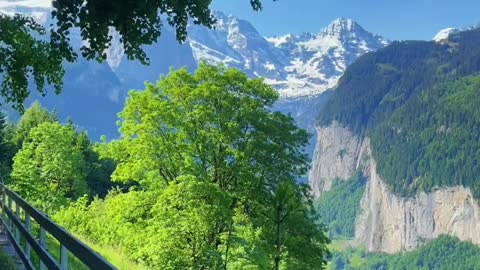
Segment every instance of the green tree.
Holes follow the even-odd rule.
[[[158,269],[219,269],[222,265],[222,255],[216,246],[221,242],[219,232],[224,221],[229,219],[231,214],[229,210],[231,199],[228,194],[213,183],[199,181],[191,176],[177,178],[178,183],[170,185],[163,191],[152,210],[153,217],[150,221],[151,226],[145,231],[146,242],[141,252],[150,267]]]
[[[113,181],[127,182],[133,180],[146,190],[159,190],[172,203],[161,203],[162,206],[181,204],[153,214],[155,220],[164,218],[166,225],[157,231],[184,223],[180,228],[169,228],[174,233],[193,226],[201,230],[204,246],[194,248],[196,252],[187,253],[192,257],[173,264],[200,269],[223,266],[228,268],[229,251],[238,254],[240,233],[234,230],[241,228],[256,233],[246,244],[265,242],[268,258],[273,258],[278,239],[268,235],[272,222],[264,217],[275,216],[277,209],[272,201],[279,187],[288,186],[288,192],[292,194],[285,203],[286,212],[281,213],[281,251],[284,256],[276,258],[278,264],[296,265],[304,259],[297,244],[312,246],[316,252],[310,259],[318,263],[314,268],[322,268],[324,264],[323,258],[326,253],[324,230],[315,223],[311,208],[312,203],[304,186],[295,184],[295,180],[306,172],[308,161],[302,150],[309,137],[305,131],[297,127],[291,117],[268,110],[278,97],[278,93],[260,79],[248,79],[246,75],[234,69],[227,69],[202,63],[193,75],[184,69],[173,71],[155,85],[147,84],[146,90],[141,92],[132,91],[120,116],[121,139],[101,145],[101,155],[115,160],[118,164],[112,176]],[[193,225],[193,219],[176,220],[178,213],[199,213],[209,215],[204,209],[220,209],[209,217],[202,217]],[[179,191],[182,185],[191,186],[183,182],[186,176],[198,189]],[[261,251],[249,249],[244,256],[257,256]],[[252,223],[240,224],[234,216],[247,218]],[[307,229],[301,230],[294,226],[293,217]],[[247,261],[258,262],[262,259],[250,257]],[[165,260],[173,260],[171,254],[165,253]],[[206,194],[197,194],[202,190],[211,190]],[[221,194],[229,199],[219,199]],[[175,195],[174,190],[185,196]],[[295,237],[286,237],[291,232]],[[182,204],[180,199],[188,199]]]
[[[63,86],[63,77],[65,72],[62,65],[64,61],[73,62],[78,58],[77,54],[69,43],[70,39],[70,34],[75,28],[79,29],[81,37],[84,42],[80,50],[82,55],[87,59],[95,59],[100,62],[106,59],[106,49],[111,46],[113,31],[118,32],[126,55],[131,61],[137,59],[144,64],[150,63],[142,47],[157,42],[165,22],[176,30],[178,42],[185,42],[187,34],[188,21],[211,28],[214,27],[216,21],[210,10],[211,0],[172,1],[166,0],[146,1],[112,0],[53,0],[53,9],[51,15],[56,23],[50,25],[49,42],[46,36],[47,32],[44,27],[35,22],[32,18],[20,15],[10,16],[0,13],[0,43],[4,45],[0,46],[0,73],[4,74],[0,88],[0,94],[7,102],[11,102],[16,109],[23,110],[23,103],[30,93],[28,87],[28,78],[32,76],[40,94],[46,94],[46,83],[53,85],[56,94],[59,94]],[[262,8],[260,0],[250,0],[253,9],[258,11]]]
[[[16,151],[16,148],[14,144],[12,139],[15,133],[15,126],[11,123],[9,123],[4,113],[0,111],[0,176],[0,180],[7,182],[11,169],[12,163],[12,159]]]
[[[95,149],[95,145],[93,144],[88,136],[87,132],[83,131],[78,134],[76,143],[85,161],[85,169],[86,181],[92,196],[96,196],[105,197],[110,189],[113,187],[113,183],[110,181],[110,177],[113,172],[115,168],[115,164],[112,160],[108,159],[100,159],[99,155]]]
[[[27,109],[20,119],[17,128],[15,136],[13,140],[19,149],[21,147],[24,140],[25,140],[32,129],[41,124],[46,122],[50,123],[57,122],[58,118],[56,114],[50,112],[41,106],[41,104],[37,101],[33,103],[29,109]]]
[[[250,215],[244,211],[245,207],[239,206],[235,210],[233,217],[232,228],[225,234],[223,236],[225,244],[220,248],[223,255],[225,267],[232,270],[238,270],[249,269],[253,270],[260,269],[271,269],[271,261],[269,257],[270,246],[265,236],[265,229],[255,225],[258,221]]]
[[[298,188],[298,184],[290,181],[284,181],[277,186],[270,195],[268,199],[268,204],[272,209],[267,208],[268,212],[265,214],[270,224],[268,236],[274,244],[273,249],[273,267],[275,270],[284,269],[323,269],[326,264],[325,256],[315,256],[315,254],[328,254],[328,250],[324,243],[330,242],[323,232],[323,227],[315,222],[314,208],[312,206],[310,199],[306,194],[307,188]]]
[[[87,192],[84,170],[84,162],[83,157],[80,151],[76,146],[76,134],[74,130],[69,127],[65,127],[58,123],[51,123],[45,122],[32,129],[26,138],[20,150],[14,157],[13,169],[11,175],[13,180],[12,188],[20,194],[24,198],[40,209],[48,213],[56,212],[60,206],[64,205],[71,199],[75,199]]]

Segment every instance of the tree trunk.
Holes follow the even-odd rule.
[[[276,230],[276,252],[274,260],[274,270],[279,270],[281,259],[281,217],[280,219],[281,212],[281,208],[279,209],[277,209],[277,213]]]

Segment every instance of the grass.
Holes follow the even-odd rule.
[[[120,270],[146,270],[147,268],[130,260],[120,249],[113,247],[100,245],[90,242],[87,238],[76,235],[75,237],[81,241],[99,254],[114,266]],[[60,243],[55,238],[48,234],[47,235],[47,246],[49,252],[55,260],[60,261]],[[69,257],[69,270],[89,270],[89,268],[73,255],[70,252]],[[2,263],[8,263],[8,259],[12,259],[5,254],[6,258],[4,260],[3,249],[0,248],[0,270],[13,270],[17,268],[9,268]],[[32,251],[32,255],[31,260],[34,266],[35,267],[39,267],[40,262],[38,257],[35,252]],[[22,238],[22,245],[24,248],[25,242]]]
[[[104,246],[93,243],[89,241],[84,237],[76,236],[77,238],[99,254],[109,262],[113,265],[120,270],[146,270],[146,268],[130,260],[120,249],[109,246]],[[49,235],[47,242],[48,247],[49,251],[58,262],[60,258],[60,246],[59,242],[55,239]],[[88,270],[90,269],[70,253],[69,256],[69,270]]]
[[[101,255],[108,261],[120,270],[146,270],[147,268],[130,260],[120,249],[114,247],[108,246],[104,246],[92,243],[85,238],[76,236],[79,240],[86,244]]]
[[[87,238],[80,235],[72,234],[78,239],[99,254],[114,266],[120,270],[146,270],[146,267],[132,261],[127,256],[121,249],[115,247],[99,245],[92,242]],[[49,252],[56,261],[60,263],[60,243],[53,237],[47,233],[47,247]],[[16,268],[12,258],[9,257],[4,251],[2,247],[0,247],[0,270],[15,270]],[[72,254],[69,253],[69,270],[91,270]],[[40,228],[37,222],[32,222],[32,235],[38,240],[40,236]],[[36,253],[32,250],[30,259],[34,267],[40,268],[40,260]],[[20,237],[20,244],[24,250],[27,242],[24,237]],[[25,220],[20,219],[24,224]]]

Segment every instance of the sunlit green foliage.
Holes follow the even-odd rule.
[[[120,186],[117,184],[113,184],[110,180],[111,175],[115,169],[115,164],[112,160],[106,159],[100,159],[98,154],[95,150],[95,145],[88,136],[87,132],[83,131],[78,134],[76,138],[76,144],[80,151],[84,159],[85,163],[85,174],[86,180],[91,196],[92,197],[97,196],[102,197],[106,196],[108,192],[111,188],[115,186]],[[122,187],[125,185],[120,185]]]
[[[87,188],[85,180],[85,163],[81,153],[76,146],[76,134],[74,130],[58,123],[51,123],[45,122],[32,129],[25,139],[21,148],[14,158],[13,168],[11,176],[13,180],[11,187],[15,190],[24,198],[35,206],[44,211],[51,213],[61,206],[66,204],[69,199],[75,199],[87,192]]]
[[[59,212],[55,218],[68,228],[101,244],[121,246],[131,258],[155,269],[260,269],[264,268],[285,269],[321,269],[325,266],[326,245],[327,239],[321,226],[317,224],[307,186],[296,184],[296,178],[306,173],[308,161],[302,150],[308,139],[307,133],[296,126],[292,118],[269,110],[277,98],[277,93],[259,79],[249,79],[237,70],[201,64],[193,76],[184,69],[172,72],[154,85],[148,83],[145,92],[131,92],[124,110],[119,114],[121,138],[98,146],[102,156],[118,163],[112,179],[121,182],[135,181],[140,185],[126,193],[112,192],[104,200],[96,199],[89,206],[84,199]]]
[[[41,104],[37,101],[32,104],[32,106],[27,109],[18,122],[16,132],[15,130],[15,135],[13,139],[14,143],[16,144],[18,148],[22,147],[22,143],[28,135],[32,129],[41,124],[46,122],[51,123],[58,121],[58,116],[54,113],[50,112],[41,106]]]

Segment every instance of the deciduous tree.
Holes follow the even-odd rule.
[[[130,93],[123,111],[119,114],[121,138],[101,146],[101,155],[115,160],[118,164],[112,176],[114,181],[137,181],[144,190],[158,190],[162,193],[157,211],[153,216],[151,235],[168,235],[162,240],[152,236],[152,241],[157,244],[156,258],[162,261],[161,265],[173,264],[182,267],[192,267],[196,269],[221,268],[233,269],[255,264],[284,265],[298,269],[304,267],[323,268],[326,240],[323,229],[317,225],[311,211],[312,205],[305,186],[296,184],[296,180],[307,171],[308,160],[303,150],[309,136],[305,131],[297,127],[291,117],[269,110],[278,97],[277,92],[260,79],[250,79],[239,71],[202,63],[193,75],[184,69],[173,71],[155,85],[147,84],[145,91]],[[176,262],[169,250],[176,246],[182,250],[185,259]],[[307,246],[316,252],[312,258],[305,259],[298,244]],[[159,247],[175,237],[171,247]],[[300,229],[296,224],[302,224]]]
[[[58,210],[60,206],[64,205],[71,199],[75,199],[87,192],[84,169],[84,160],[82,155],[76,144],[76,133],[72,128],[64,126],[58,123],[53,123],[45,122],[32,129],[26,138],[20,150],[14,157],[12,176],[13,181],[12,188],[21,194],[20,195],[35,206],[48,213]]]

